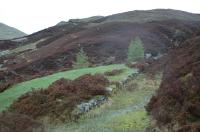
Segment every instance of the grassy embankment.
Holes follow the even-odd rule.
[[[134,70],[129,69],[129,68],[122,64],[113,64],[115,65],[101,66],[92,68],[88,68],[73,70],[62,72],[57,73],[47,76],[35,79],[21,83],[18,84],[13,86],[7,90],[2,93],[0,93],[0,112],[4,110],[11,105],[13,101],[17,99],[18,97],[27,92],[32,90],[33,89],[46,88],[53,82],[61,78],[74,79],[82,75],[91,73],[92,74],[99,73],[103,73],[107,71],[111,71],[114,69],[125,69],[123,73],[118,76],[110,77],[109,76],[109,80],[118,80],[122,79],[128,75],[134,72]]]

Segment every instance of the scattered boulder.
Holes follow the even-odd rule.
[[[113,92],[113,88],[109,87],[106,87],[106,91],[111,95]]]
[[[120,81],[118,82],[114,82],[117,84],[115,84],[117,89],[124,89],[128,88],[128,84],[131,80],[132,82],[132,79],[136,77],[139,73],[140,72],[136,72],[132,74],[127,77],[126,77]]]
[[[146,53],[145,55],[145,59],[148,59],[152,57],[152,54],[150,53]]]
[[[108,100],[108,97],[106,96],[97,96],[93,98],[87,102],[82,103],[76,106],[76,107],[72,113],[74,114],[72,115],[77,115],[75,116],[83,114],[96,107],[101,105],[103,103]]]

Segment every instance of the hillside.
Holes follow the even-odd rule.
[[[145,54],[149,54],[154,58],[167,54],[169,49],[179,45],[183,41],[199,33],[200,29],[199,15],[173,10],[152,10],[150,11],[139,11],[128,12],[132,15],[127,15],[127,13],[123,13],[114,15],[119,20],[111,19],[114,21],[108,21],[109,17],[110,19],[114,16],[102,17],[93,17],[80,20],[74,20],[51,27],[30,35],[19,39],[0,41],[0,61],[1,71],[0,76],[4,81],[8,82],[7,85],[10,84],[9,80],[13,80],[10,82],[16,82],[50,74],[61,70],[72,69],[72,64],[75,59],[76,54],[79,50],[81,46],[88,56],[89,60],[92,65],[97,65],[117,63],[121,63],[125,62],[127,56],[126,51],[131,40],[138,36],[141,38],[144,44]],[[148,19],[152,21],[147,22],[139,18],[141,13],[146,14]],[[117,21],[120,20],[126,20],[122,16],[126,16],[131,20],[129,21]],[[141,20],[140,23],[136,23],[132,18],[137,18],[137,20]],[[165,17],[165,19],[158,19],[158,17]],[[156,16],[148,15],[150,12]]]
[[[172,19],[185,20],[195,21],[199,21],[200,19],[200,17],[196,14],[194,14],[182,11],[169,9],[154,9],[156,10],[151,10],[145,11],[139,10],[127,12],[113,15],[106,17],[106,22],[115,21],[128,21],[140,23],[154,21],[160,21]]]
[[[138,10],[121,13],[111,15],[103,17],[104,16],[95,16],[87,18],[79,19],[70,19],[69,22],[79,23],[84,23],[88,22],[92,23],[90,24],[91,26],[100,24],[104,23],[113,22],[126,22],[143,23],[155,21],[162,21],[176,19],[176,20],[195,21],[200,21],[200,17],[199,14],[195,14],[183,11],[176,10],[170,9],[155,9],[153,10]],[[68,22],[65,22],[63,21],[57,24],[60,25],[67,24]]]
[[[23,132],[123,132],[200,132],[200,126],[200,36],[200,15],[176,10],[162,9],[142,11],[133,11],[107,16],[97,16],[81,19],[70,19],[68,22],[62,21],[56,25],[27,36],[16,38],[9,40],[0,40],[0,131]]]
[[[0,40],[12,39],[15,38],[22,37],[26,35],[28,35],[19,30],[15,28],[9,26],[2,23],[0,23]]]
[[[200,123],[199,125],[200,117],[199,113],[200,111],[200,71],[200,37],[198,36],[193,38],[186,41],[182,46],[171,51],[170,60],[165,70],[162,82],[160,87],[155,96],[153,97],[148,105],[147,109],[157,123],[157,126],[160,126],[161,131],[168,129],[169,131],[192,132],[198,132],[200,129]],[[152,129],[156,129],[155,126],[152,126]]]
[[[123,131],[127,132],[130,131],[144,131],[149,124],[149,118],[146,113],[144,107],[154,92],[158,87],[161,79],[160,75],[153,79],[143,74],[138,74],[136,69],[131,69],[124,65],[115,64],[115,65],[102,66],[91,68],[86,68],[56,73],[52,75],[23,82],[13,86],[13,87],[0,94],[0,111],[5,111],[0,114],[0,130],[5,131],[5,130],[16,131],[30,131],[37,130],[37,132],[56,132],[60,131],[63,132],[68,131],[95,132],[102,132],[102,130],[108,132]],[[97,106],[95,105],[82,115],[73,115],[70,108],[74,108],[74,104],[80,103],[80,98],[83,102],[87,102],[88,98],[84,98],[93,92],[92,96],[97,95],[97,99],[102,97],[105,93],[100,84],[105,81],[105,76],[109,81],[109,89],[112,89],[111,93],[108,95],[106,101]],[[117,69],[122,69],[122,72],[115,75],[108,75],[104,73],[110,72]],[[89,73],[96,76],[97,81],[93,82]],[[49,117],[53,118],[53,122],[51,124],[51,120],[42,121],[45,117]],[[124,82],[124,85],[117,85],[117,82]],[[101,76],[94,74],[101,73]],[[67,116],[71,114],[73,118]],[[90,99],[89,103],[94,101]],[[130,81],[124,80],[126,78]],[[133,76],[133,80],[130,80]],[[69,79],[73,80],[75,81],[70,81]],[[78,87],[79,91],[76,91]],[[82,103],[83,105],[88,103]],[[37,117],[33,117],[34,114]],[[21,125],[26,124],[28,125]]]

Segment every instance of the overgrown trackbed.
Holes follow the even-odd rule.
[[[144,107],[148,102],[150,98],[154,92],[159,86],[160,82],[160,76],[157,76],[159,77],[153,79],[149,78],[145,75],[139,75],[137,78],[130,82],[131,86],[127,89],[124,89],[119,91],[111,97],[107,103],[91,111],[85,115],[81,117],[81,119],[76,123],[58,125],[54,126],[55,125],[50,125],[46,126],[49,132],[50,131],[55,132],[60,132],[64,131],[69,132],[117,132],[126,131],[124,132],[131,131],[139,131],[143,132],[149,124],[149,118],[146,114]]]

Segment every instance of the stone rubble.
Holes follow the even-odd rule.
[[[78,105],[77,106],[73,112],[71,112],[75,115],[80,115],[87,112],[92,109],[99,106],[108,100],[108,97],[106,96],[97,96],[87,102],[84,102]]]

